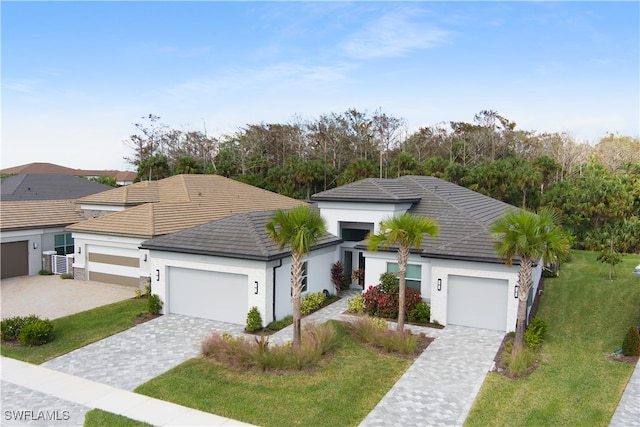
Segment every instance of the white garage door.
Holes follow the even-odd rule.
[[[447,323],[457,325],[504,331],[506,330],[507,305],[508,297],[508,281],[464,276],[448,276],[448,300]]]
[[[248,310],[248,277],[244,275],[171,267],[169,273],[168,312],[173,313],[239,324],[245,324]]]

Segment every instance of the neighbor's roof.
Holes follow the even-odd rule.
[[[492,198],[435,177],[423,176],[405,176],[390,180],[369,179],[364,181],[380,181],[389,188],[388,181],[394,181],[395,187],[403,187],[405,194],[414,194],[418,200],[407,212],[436,220],[440,227],[440,233],[435,239],[425,235],[420,248],[417,252],[429,257],[453,259],[462,259],[495,262],[502,262],[494,248],[494,241],[489,232],[490,225],[508,210],[517,208]],[[340,191],[339,197],[350,195],[343,198],[342,202],[367,202],[376,201],[375,186],[370,183],[362,185],[360,181],[313,195],[311,200],[326,201],[341,201],[331,193]],[[378,203],[397,203],[397,194],[388,196],[382,190],[377,197]]]
[[[54,164],[48,163],[36,162],[3,169],[0,173],[4,174],[21,174],[25,173],[48,174],[61,174],[75,176],[85,176],[89,177],[96,176],[102,176],[114,178],[118,181],[133,181],[137,176],[136,172],[113,170],[92,170],[74,169]]]
[[[420,201],[420,195],[416,193],[395,179],[382,179],[368,178],[349,184],[315,194],[311,197],[313,201],[335,201],[342,202],[355,200],[359,202],[392,203],[408,202],[413,203]]]
[[[73,200],[37,200],[35,201],[4,201],[0,202],[0,228],[4,231],[39,228],[60,227],[75,223],[84,219],[77,210]]]
[[[112,187],[94,182],[86,179],[68,175],[56,174],[39,174],[29,173],[5,177],[0,180],[1,193],[0,200],[5,201],[46,200],[74,199],[105,191],[111,189]]]
[[[177,175],[160,181],[142,182],[80,199],[81,203],[96,204],[108,204],[141,205],[81,222],[68,227],[69,231],[149,238],[174,232],[239,213],[270,209],[287,209],[301,205],[303,202],[227,178],[215,175]]]
[[[265,226],[275,211],[250,212],[235,215],[165,236],[160,236],[142,243],[140,248],[164,251],[227,257],[268,261],[289,256],[291,248],[287,247],[282,249],[270,239],[265,230]],[[339,238],[330,234],[325,234],[312,249],[335,245],[341,242]]]

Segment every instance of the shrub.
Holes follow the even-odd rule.
[[[25,324],[20,331],[18,338],[19,343],[26,346],[36,346],[45,344],[52,339],[53,331],[54,327],[52,322],[47,319],[36,319]]]
[[[11,318],[3,319],[0,323],[0,333],[2,341],[17,341],[21,330],[27,325],[35,322],[41,319],[35,315],[30,315],[25,317],[21,316],[16,316]]]
[[[149,284],[145,285],[145,293],[146,297],[152,296],[151,295],[151,286],[152,285]]]
[[[248,332],[254,332],[262,329],[262,318],[258,308],[255,306],[250,309],[247,315],[246,325],[245,330]]]
[[[395,274],[390,272],[385,272],[380,275],[380,279],[379,287],[383,292],[387,294],[391,294],[398,293],[398,287],[399,289],[398,280]]]
[[[73,274],[69,273],[64,273],[60,275],[60,278],[64,280],[69,279],[74,279],[74,278]]]
[[[293,316],[289,315],[280,320],[270,322],[265,328],[265,330],[272,331],[277,331],[282,329],[292,324],[293,322]]]
[[[325,301],[326,297],[322,291],[317,293],[313,293],[309,294],[302,298],[301,303],[301,315],[307,315],[318,309],[322,306]]]
[[[373,346],[384,350],[387,352],[399,352],[405,354],[411,354],[415,352],[418,342],[418,336],[414,335],[409,331],[399,332],[388,329],[386,321],[382,319],[373,317],[362,317],[351,323],[351,329],[354,335],[360,340]]]
[[[547,326],[545,321],[537,317],[534,317],[525,332],[525,341],[528,348],[532,349],[536,349],[543,341],[546,334]]]
[[[370,315],[393,319],[397,318],[399,305],[398,298],[398,291],[392,294],[388,294],[382,291],[379,286],[370,286],[363,296],[363,300],[365,311]],[[420,292],[412,288],[407,287],[405,290],[405,312],[410,313],[417,304],[422,301]]]
[[[147,303],[148,312],[155,315],[160,314],[161,311],[163,306],[163,302],[157,294],[154,294],[149,296]]]
[[[41,275],[52,275],[52,272],[48,270],[44,269],[40,269],[42,270],[39,270],[38,274]]]
[[[423,301],[419,301],[409,313],[408,318],[409,322],[422,323],[429,323],[430,317],[430,305]]]
[[[364,306],[363,299],[361,294],[360,294],[356,296],[347,300],[348,304],[348,310],[346,310],[350,313],[356,313],[360,314],[364,313]]]
[[[142,290],[138,288],[138,289],[135,290],[135,297],[137,298],[141,298],[142,296]]]
[[[640,336],[637,326],[630,326],[625,336],[623,341],[622,348],[623,355],[628,356],[640,356]]]
[[[529,368],[535,363],[535,356],[531,350],[524,348],[520,351],[514,354],[512,350],[512,346],[505,346],[505,352],[503,356],[504,361],[511,375],[516,376],[520,376],[526,373]]]
[[[341,261],[337,261],[337,262],[331,265],[330,276],[331,274],[331,281],[333,284],[337,295],[341,290],[345,281],[344,267]]]

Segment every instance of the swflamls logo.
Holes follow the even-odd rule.
[[[4,410],[4,419],[7,421],[13,420],[18,421],[66,421],[70,419],[70,413],[67,409],[61,411],[57,410],[45,411],[41,410],[37,411],[29,410]]]

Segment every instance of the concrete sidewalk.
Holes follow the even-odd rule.
[[[74,405],[86,413],[87,408],[95,408],[121,415],[156,426],[249,426],[244,423],[142,395],[60,372],[8,358],[2,357],[0,361],[0,367],[2,371],[2,381],[15,385],[14,390],[28,389]],[[78,417],[71,418],[74,414],[65,413],[61,406],[44,409],[29,407],[27,402],[18,402],[16,406],[22,403],[25,407],[9,409],[3,406],[3,425],[77,425]]]
[[[640,362],[638,362],[635,367],[631,377],[624,391],[618,406],[614,414],[610,423],[610,427],[625,427],[640,426]]]

